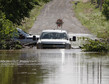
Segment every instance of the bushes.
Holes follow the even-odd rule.
[[[10,20],[6,19],[5,14],[0,11],[0,49],[18,49],[22,48],[21,44],[19,42],[15,42],[11,40],[11,39],[13,35],[14,30],[15,32],[15,27],[14,27],[12,22]]]
[[[22,21],[26,18],[24,17],[29,17],[30,13],[31,10],[37,5],[41,6],[40,5],[40,2],[44,2],[46,3],[51,0],[0,0],[0,49],[17,49],[22,48],[22,46],[19,42],[15,42],[11,40],[11,39],[13,35],[13,33],[16,29],[15,25],[21,25]]]
[[[102,12],[105,16],[107,19],[108,21],[109,19],[109,0],[105,0],[103,6],[103,12]]]
[[[36,5],[40,5],[40,1],[41,3],[42,1],[46,3],[47,2],[51,0],[0,0],[0,10],[5,13],[7,19],[8,19],[14,23],[20,25],[22,21],[22,19],[23,21],[25,17],[29,17],[30,12],[35,6]]]
[[[48,2],[52,0],[42,0],[46,3]]]
[[[20,49],[24,47],[20,44],[20,42],[16,41],[11,41],[13,40],[7,41],[2,40],[0,43],[0,49]]]
[[[108,45],[109,39],[109,21],[107,21],[105,17],[106,16],[107,17],[109,17],[109,0],[105,0],[103,7],[103,11],[105,15],[105,16],[103,15],[102,12],[95,8],[95,4],[93,5],[94,4],[90,4],[90,2],[84,3],[80,2],[80,4],[79,2],[76,8],[74,8],[75,13],[76,17],[80,20],[82,24],[86,27],[94,34],[98,37],[101,38],[105,39],[107,41],[103,42],[90,40],[88,40],[88,44],[87,42],[84,46],[83,44],[83,49],[86,51],[97,51],[95,52],[108,51],[109,49],[109,43]]]
[[[14,23],[19,25],[21,22],[25,17],[29,17],[29,13],[31,10],[31,8],[32,10],[35,5],[35,0],[2,0],[0,1],[1,5],[1,9],[5,14],[7,19],[8,19]]]
[[[88,42],[87,43],[83,45],[82,49],[84,49],[86,51],[101,52],[103,51],[107,52],[109,49],[109,44],[105,42],[101,42],[97,40],[97,41],[89,39],[88,38]]]
[[[15,29],[12,22],[10,20],[6,19],[5,14],[0,11],[0,41],[5,40],[5,41],[10,39],[13,35],[13,33],[15,30]]]

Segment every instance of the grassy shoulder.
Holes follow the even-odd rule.
[[[88,28],[93,34],[97,35],[97,37],[109,39],[108,34],[109,36],[109,21],[107,21],[103,14],[102,15],[102,11],[101,13],[100,10],[95,8],[95,5],[93,5],[89,2],[85,3],[82,2],[78,3],[76,7],[75,6],[74,4],[73,6],[75,12],[75,16],[81,21],[82,25]],[[74,1],[73,4],[75,3]]]
[[[90,2],[85,3],[81,2],[78,3],[76,7],[74,3],[76,2],[73,2],[74,5],[73,6],[75,14],[75,16],[79,19],[83,26],[87,27],[93,34],[100,38],[106,39],[102,42],[103,41],[99,41],[89,40],[91,39],[87,40],[89,42],[85,42],[87,43],[83,45],[82,49],[86,51],[89,51],[96,52],[94,51],[99,52],[105,52],[109,51],[109,45],[108,43],[109,39],[108,35],[109,37],[109,21],[107,21],[105,17],[102,13],[99,8],[95,8],[95,5]]]
[[[18,26],[20,28],[27,32],[28,32],[28,30],[32,27],[34,23],[37,18],[37,17],[40,13],[41,9],[44,7],[45,3],[43,2],[41,2],[39,7],[37,4],[34,8],[35,9],[32,9],[30,13],[30,17],[29,18],[25,18],[22,23],[22,25]]]

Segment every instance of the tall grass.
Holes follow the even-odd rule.
[[[91,32],[101,38],[104,38],[109,39],[108,34],[109,36],[109,20],[108,22],[104,16],[103,15],[101,11],[100,13],[100,10],[95,8],[95,5],[93,5],[89,2],[85,3],[82,2],[78,3],[78,4],[75,8],[75,5],[73,5],[74,10],[75,12],[75,16],[81,21],[82,25],[83,25],[88,28]]]

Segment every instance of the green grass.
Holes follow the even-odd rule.
[[[94,34],[101,38],[108,38],[109,40],[108,34],[109,36],[109,21],[105,20],[107,19],[102,15],[102,11],[101,13],[98,7],[98,9],[95,9],[95,5],[91,5],[91,3],[90,2],[84,3],[80,2],[75,8],[74,4],[73,7],[75,12],[75,16],[81,21],[82,25],[86,27]]]
[[[37,17],[40,13],[40,11],[44,6],[44,2],[40,3],[42,5],[40,6],[36,5],[36,6],[32,11],[31,9],[30,16],[29,18],[25,18],[22,22],[22,25],[18,26],[20,28],[27,32],[28,32],[28,30],[32,27],[34,23],[37,18]]]

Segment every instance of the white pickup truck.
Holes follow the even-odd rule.
[[[38,39],[39,39],[39,35],[35,35],[29,34],[25,32],[21,29],[20,28],[16,28],[17,30],[14,35],[13,40],[18,41],[22,42],[20,43],[22,44],[26,44],[24,45],[28,44],[32,44],[37,43]]]
[[[59,48],[66,49],[70,49],[71,48],[71,44],[68,37],[67,32],[64,30],[43,30],[41,35],[40,36],[40,37],[37,43],[37,48],[40,49],[45,49],[48,48],[46,49],[50,48],[48,49],[55,48]]]

